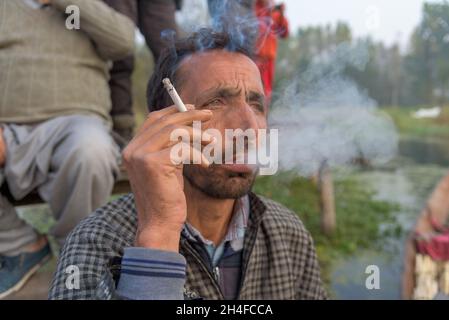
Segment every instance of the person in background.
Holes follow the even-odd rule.
[[[142,33],[155,61],[157,61],[161,51],[165,45],[164,40],[161,36],[162,31],[167,30],[172,30],[176,31],[175,11],[181,7],[182,0],[104,0],[104,2],[119,12],[129,17]],[[135,121],[133,109],[132,90],[131,78],[134,67],[134,53],[123,59],[114,62],[109,83],[111,91],[111,98],[112,102],[111,115],[113,122],[114,137],[123,148],[132,137],[135,125]]]
[[[109,84],[109,61],[121,59],[134,51],[134,27],[132,21],[98,0],[0,0],[0,183],[5,185],[14,199],[19,200],[36,189],[41,198],[48,203],[56,223],[49,232],[62,247],[69,232],[85,217],[96,208],[107,202],[113,187],[120,157],[119,149],[110,135],[111,121],[109,113],[111,106]],[[22,287],[30,276],[52,255],[46,237],[38,234],[33,228],[19,217],[14,207],[2,191],[0,195],[0,299],[8,296]],[[71,17],[66,12],[69,6],[78,8],[79,28],[70,29],[65,26]]]
[[[260,70],[266,96],[271,101],[275,72],[275,64],[277,53],[277,41],[278,37],[285,38],[289,36],[289,26],[288,21],[285,16],[285,4],[275,5],[272,0],[257,0],[255,8],[257,17],[259,20],[259,37],[256,45],[257,63]]]

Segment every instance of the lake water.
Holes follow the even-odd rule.
[[[401,299],[401,281],[403,265],[404,244],[407,233],[412,228],[428,197],[438,182],[449,171],[449,142],[421,139],[417,140],[411,139],[403,139],[400,143],[398,157],[386,167],[358,173],[357,178],[371,186],[375,192],[378,199],[399,203],[401,208],[396,214],[396,221],[405,231],[401,237],[386,239],[386,244],[382,251],[366,250],[361,250],[352,256],[335,262],[332,267],[331,278],[331,286],[333,297],[339,299]],[[380,275],[380,289],[374,290],[368,290],[364,284],[368,275],[365,271],[368,265],[375,265],[379,267]]]

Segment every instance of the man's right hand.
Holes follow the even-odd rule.
[[[179,251],[180,234],[187,215],[187,207],[185,195],[183,191],[183,164],[175,165],[170,158],[171,147],[178,142],[170,142],[170,134],[176,129],[181,128],[189,131],[192,138],[194,130],[191,125],[193,121],[208,121],[212,116],[212,112],[208,110],[194,110],[192,106],[188,106],[189,111],[180,113],[174,105],[161,110],[150,113],[147,119],[134,138],[123,151],[123,161],[128,174],[131,187],[134,194],[138,218],[138,228],[135,242],[135,246],[170,251]],[[202,165],[208,165],[200,151],[195,149],[190,144],[190,154],[199,153],[202,159]],[[206,144],[212,141],[212,137],[201,133],[195,133],[205,139],[202,143]]]
[[[4,128],[0,127],[0,168],[3,167],[4,167],[6,160],[6,145],[3,134],[3,129]]]

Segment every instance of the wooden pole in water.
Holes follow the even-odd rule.
[[[335,205],[334,188],[332,176],[331,171],[326,161],[321,165],[319,172],[318,185],[320,194],[321,210],[321,228],[322,232],[326,235],[331,235],[335,231],[336,225],[336,212]]]

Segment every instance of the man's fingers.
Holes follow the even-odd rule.
[[[180,113],[178,109],[175,105],[173,105],[157,111],[154,111],[148,114],[146,119],[142,125],[138,130],[137,134],[136,135],[143,131],[147,128],[154,123],[156,123],[159,119],[163,117],[171,114]],[[186,107],[189,110],[193,110],[195,109],[193,105],[187,104]]]
[[[136,136],[139,134],[160,118],[166,115],[171,114],[178,112],[179,112],[175,105],[156,111],[150,112],[147,116],[144,122],[141,126],[137,131]]]
[[[191,151],[186,154],[182,153],[181,158],[183,163],[186,164],[200,164],[201,166],[208,167],[210,166],[210,163],[200,150],[189,144],[183,143],[180,144],[185,147],[184,151],[185,150],[189,150]],[[200,160],[200,163],[196,163],[195,159]],[[172,161],[175,159],[171,159]]]
[[[161,131],[154,135],[143,144],[139,147],[138,152],[142,152],[146,153],[157,152],[160,150],[171,147],[181,142],[188,142],[191,144],[199,143],[199,147],[202,145],[206,145],[210,143],[215,143],[216,138],[211,135],[196,128],[188,126],[177,126],[171,125],[162,129]]]
[[[208,160],[201,151],[189,144],[181,142],[178,150],[174,150],[170,147],[162,150],[153,155],[159,157],[161,163],[164,163],[180,167],[184,164],[198,164],[206,168],[210,166],[210,162]],[[175,151],[180,151],[177,155]]]
[[[151,136],[158,134],[165,127],[179,125],[188,125],[196,121],[207,121],[212,117],[212,113],[205,110],[192,110],[190,111],[181,113],[179,112],[172,114],[168,114],[164,116],[159,118],[157,123],[153,123],[145,128],[138,134],[134,138],[130,143],[131,147],[141,145],[145,143],[153,137]]]

